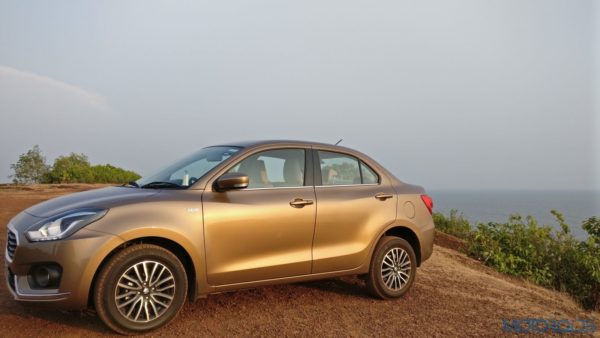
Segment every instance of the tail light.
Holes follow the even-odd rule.
[[[421,197],[423,202],[427,208],[431,215],[432,212],[433,206],[433,201],[431,197],[425,194],[421,195]]]

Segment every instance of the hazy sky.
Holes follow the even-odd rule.
[[[569,0],[427,1],[71,1],[1,1],[0,5],[0,181],[8,181],[9,165],[35,144],[39,144],[50,162],[61,153],[84,152],[93,163],[111,163],[146,174],[203,146],[238,140],[273,138],[300,139],[333,143],[343,137],[343,145],[359,149],[377,159],[402,180],[435,189],[449,188],[588,189],[600,186],[600,1]]]

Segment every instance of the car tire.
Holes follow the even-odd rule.
[[[121,334],[128,335],[137,334],[155,329],[165,325],[174,319],[182,308],[185,301],[188,289],[187,275],[184,267],[180,260],[171,252],[159,246],[148,244],[138,244],[127,247],[113,256],[108,261],[101,269],[96,279],[94,291],[94,304],[97,312],[102,321],[111,329]]]
[[[406,240],[396,237],[386,236],[380,240],[373,254],[366,282],[368,290],[374,297],[382,299],[390,299],[397,298],[405,294],[411,287],[415,280],[417,265],[416,256],[412,247]]]

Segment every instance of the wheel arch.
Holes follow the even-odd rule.
[[[99,272],[113,256],[127,247],[138,244],[151,244],[159,246],[171,252],[179,258],[185,269],[188,282],[188,300],[192,301],[196,299],[198,294],[196,266],[190,254],[182,245],[171,239],[159,236],[145,236],[127,240],[111,250],[102,260],[96,269],[92,278],[87,297],[87,301],[88,305],[93,305],[93,294],[95,287],[95,285]]]
[[[390,236],[397,237],[401,238],[405,240],[410,244],[414,251],[417,259],[417,266],[421,266],[421,247],[419,238],[413,230],[407,227],[401,226],[396,226],[389,229],[384,233],[384,236]]]
[[[402,238],[410,243],[415,253],[417,260],[417,266],[421,265],[422,258],[421,241],[415,230],[414,230],[412,225],[408,225],[401,223],[394,223],[385,228],[379,235],[374,242],[372,246],[371,251],[370,258],[374,254],[374,250],[381,239],[385,236],[390,236]]]

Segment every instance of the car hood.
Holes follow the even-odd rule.
[[[106,188],[92,190],[66,195],[43,202],[33,206],[25,210],[26,213],[32,216],[41,218],[48,217],[71,210],[88,207],[101,208],[110,208],[119,205],[133,203],[142,200],[159,192],[154,190],[124,187],[108,187]]]

